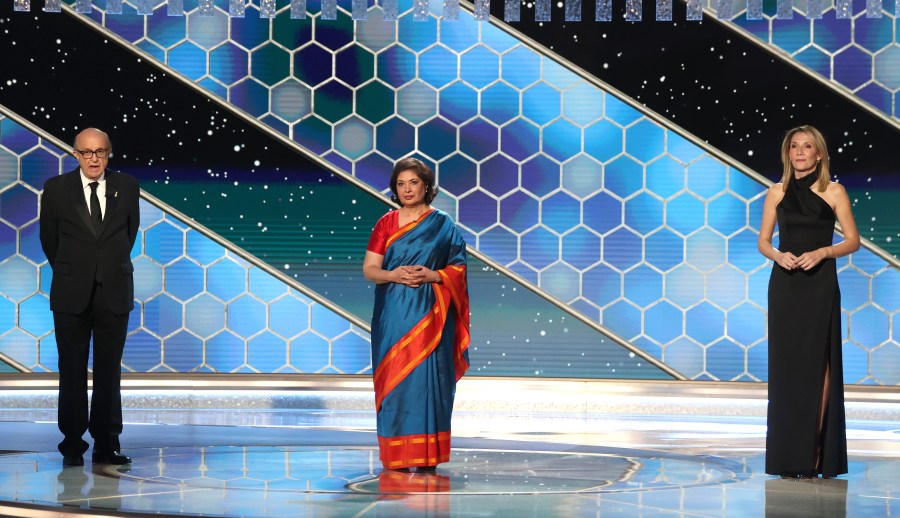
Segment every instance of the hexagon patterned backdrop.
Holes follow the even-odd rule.
[[[847,92],[851,93],[896,121],[900,121],[900,107],[897,102],[900,88],[900,48],[898,44],[896,27],[899,13],[894,0],[882,2],[847,2],[848,11],[844,11],[831,2],[821,2],[819,15],[807,11],[808,2],[795,2],[791,11],[780,13],[775,1],[765,1],[761,20],[751,20],[739,15],[730,22],[732,26],[756,38],[763,43],[788,55],[804,67]]]
[[[397,23],[384,23],[379,7],[370,8],[367,20],[353,20],[342,3],[335,20],[322,20],[311,1],[309,18],[292,20],[288,7],[282,5],[273,20],[259,18],[256,5],[248,5],[246,18],[231,18],[218,7],[207,17],[195,9],[183,17],[166,17],[160,2],[155,16],[106,16],[97,5],[91,17],[102,26],[217,96],[339,168],[381,189],[384,173],[394,160],[414,152],[434,164],[443,193],[437,206],[456,216],[470,244],[519,276],[655,356],[692,379],[766,380],[765,294],[769,265],[756,251],[757,229],[765,186],[634,107],[537,52],[495,26],[474,21],[470,13],[460,12],[459,22],[438,21],[440,7],[435,4],[427,21],[414,21],[408,0]],[[866,249],[839,261],[843,299],[845,380],[854,383],[900,384],[900,346],[895,332],[900,306],[898,267]]]
[[[371,370],[368,333],[351,324],[346,319],[232,253],[205,236],[146,201],[141,200],[141,226],[133,253],[136,307],[131,316],[128,341],[123,360],[123,370],[130,372],[310,373],[365,373]],[[0,287],[0,352],[34,372],[57,371],[57,354],[47,293],[52,272],[39,244],[37,215],[39,190],[47,178],[78,167],[73,157],[7,118],[0,118]]]

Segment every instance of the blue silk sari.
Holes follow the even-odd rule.
[[[380,457],[385,468],[433,466],[449,460],[451,415],[457,381],[468,368],[469,308],[466,279],[466,245],[452,219],[443,211],[433,210],[420,220],[403,227],[387,238],[382,268],[389,271],[404,265],[422,265],[438,272],[443,281],[414,288],[395,283],[383,283],[376,286],[371,337]]]

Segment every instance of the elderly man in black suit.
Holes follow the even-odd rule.
[[[68,173],[49,179],[45,184],[41,199],[40,222],[40,242],[53,271],[49,305],[53,313],[59,361],[59,395],[58,426],[64,437],[59,446],[64,466],[81,466],[88,443],[81,438],[88,429],[94,440],[92,459],[95,464],[128,464],[132,460],[120,452],[119,436],[122,431],[122,419],[120,385],[122,356],[127,333],[129,314],[134,307],[133,269],[131,253],[139,227],[139,183],[134,177],[106,169],[112,148],[108,135],[94,127],[80,131],[75,140],[73,153],[81,167]],[[93,344],[93,393],[88,414],[87,379],[88,358],[92,340]]]

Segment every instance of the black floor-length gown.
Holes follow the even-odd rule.
[[[785,270],[775,263],[770,276],[768,296],[769,375],[768,427],[766,445],[766,473],[776,475],[810,474],[817,471],[828,478],[847,472],[846,436],[841,346],[840,296],[835,259],[827,258],[807,272],[801,269]],[[779,233],[779,250],[797,255],[832,244],[835,214],[826,201],[810,189],[817,175],[813,173],[798,180],[791,178],[787,191],[776,209]],[[826,366],[829,386],[823,424],[820,432],[819,418],[825,384]]]

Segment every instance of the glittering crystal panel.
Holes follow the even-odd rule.
[[[274,18],[277,10],[276,0],[260,0],[259,5],[259,18],[268,19]],[[323,18],[330,19],[334,18],[326,18],[334,11],[328,7],[334,7],[334,0],[326,0],[322,2],[322,14]]]
[[[323,20],[333,20],[337,19],[337,0],[321,0],[321,11],[320,15]],[[272,15],[266,17],[274,17],[275,5],[274,0],[261,0],[263,5],[270,2],[272,5],[271,11]]]
[[[825,0],[807,0],[807,19],[821,19],[824,7]]]
[[[229,16],[236,18],[243,18],[245,15],[245,0],[229,0]]]
[[[551,21],[551,0],[535,0],[534,4],[535,10],[535,21]]]
[[[167,0],[167,16],[183,16],[184,14],[183,0]]]
[[[136,12],[139,15],[153,15],[153,10],[154,0],[135,0]]]
[[[642,0],[626,0],[626,14],[625,19],[628,21],[633,21],[637,22],[642,20]]]
[[[882,7],[882,0],[867,0],[866,5],[866,18],[883,18]]]
[[[367,12],[368,4],[367,0],[352,0],[352,19],[357,20],[363,20],[367,19]]]
[[[777,0],[776,7],[776,19],[793,19],[793,0]]]
[[[470,13],[461,11],[459,22],[411,24],[413,3],[405,2],[399,24],[386,24],[375,16],[349,25],[350,13],[338,8],[338,24],[315,17],[311,23],[336,30],[317,46],[286,47],[273,38],[289,17],[285,9],[254,37],[230,30],[231,22],[225,15],[215,23],[221,39],[244,51],[235,57],[255,65],[238,67],[247,77],[220,79],[228,92],[239,92],[244,83],[263,84],[253,96],[230,96],[233,105],[251,114],[259,104],[265,107],[256,117],[265,124],[281,123],[288,135],[363,181],[383,189],[383,172],[396,159],[414,153],[435,164],[442,195],[434,203],[457,218],[469,244],[553,296],[693,379],[758,380],[766,379],[766,285],[771,264],[756,252],[756,237],[765,188],[615,96],[600,89],[490,25],[475,23]],[[838,261],[843,300],[845,377],[848,383],[897,384],[900,370],[890,366],[900,361],[900,346],[889,330],[900,309],[899,271],[866,249]],[[283,67],[282,77],[257,76],[274,70],[256,66],[273,55],[269,42],[278,48],[277,57],[302,57],[303,67]],[[8,260],[0,263],[0,289],[7,290],[7,279],[21,279],[30,259],[17,258],[14,246]],[[0,209],[9,211],[36,194],[28,187],[0,190]],[[335,81],[361,84],[337,103],[304,102],[319,91],[330,97]],[[334,57],[349,48],[357,49],[356,67],[333,67]],[[878,54],[895,60],[893,41]],[[170,60],[170,68],[190,67],[189,60]],[[443,5],[433,2],[429,18],[438,18]],[[17,304],[29,295],[4,294]],[[874,54],[868,39],[856,44]],[[0,130],[0,145],[14,133]],[[170,23],[187,24],[187,17],[169,19]],[[822,32],[830,27],[846,20],[822,23]],[[179,46],[168,45],[165,53],[179,52]]]
[[[516,22],[520,21],[521,11],[520,0],[504,0],[504,20],[507,22]]]
[[[732,8],[732,0],[717,0],[716,9],[716,14],[718,19],[723,20],[729,20],[733,17]]]
[[[443,20],[453,21],[457,21],[459,18],[459,0],[444,0],[444,6],[442,16]]]
[[[29,12],[31,9],[31,5],[30,0],[14,0],[13,5],[14,11],[19,12]]]
[[[686,19],[690,21],[698,21],[703,19],[703,5],[702,0],[688,0],[687,5],[686,15]]]
[[[61,12],[61,0],[45,0],[43,11],[46,12]]]
[[[306,0],[290,0],[290,19],[306,19],[307,13]]]
[[[106,14],[122,14],[122,0],[107,0],[106,6]]]
[[[656,0],[656,21],[672,21],[672,0]]]
[[[849,19],[852,17],[853,9],[852,0],[835,0],[835,4],[836,18],[841,19]]]
[[[582,9],[581,0],[565,0],[564,6],[565,12],[565,20],[574,22],[575,21],[581,21],[582,15]]]
[[[477,21],[486,21],[490,19],[490,0],[476,0],[474,4],[474,19]]]
[[[746,20],[759,20],[763,19],[763,4],[762,0],[747,0]]]
[[[212,17],[215,9],[215,4],[213,0],[198,0],[198,10],[199,16],[206,17]]]
[[[612,0],[596,0],[595,5],[595,21],[611,21],[612,17]]]
[[[78,13],[87,14],[92,12],[92,7],[91,0],[75,0],[75,12]]]

